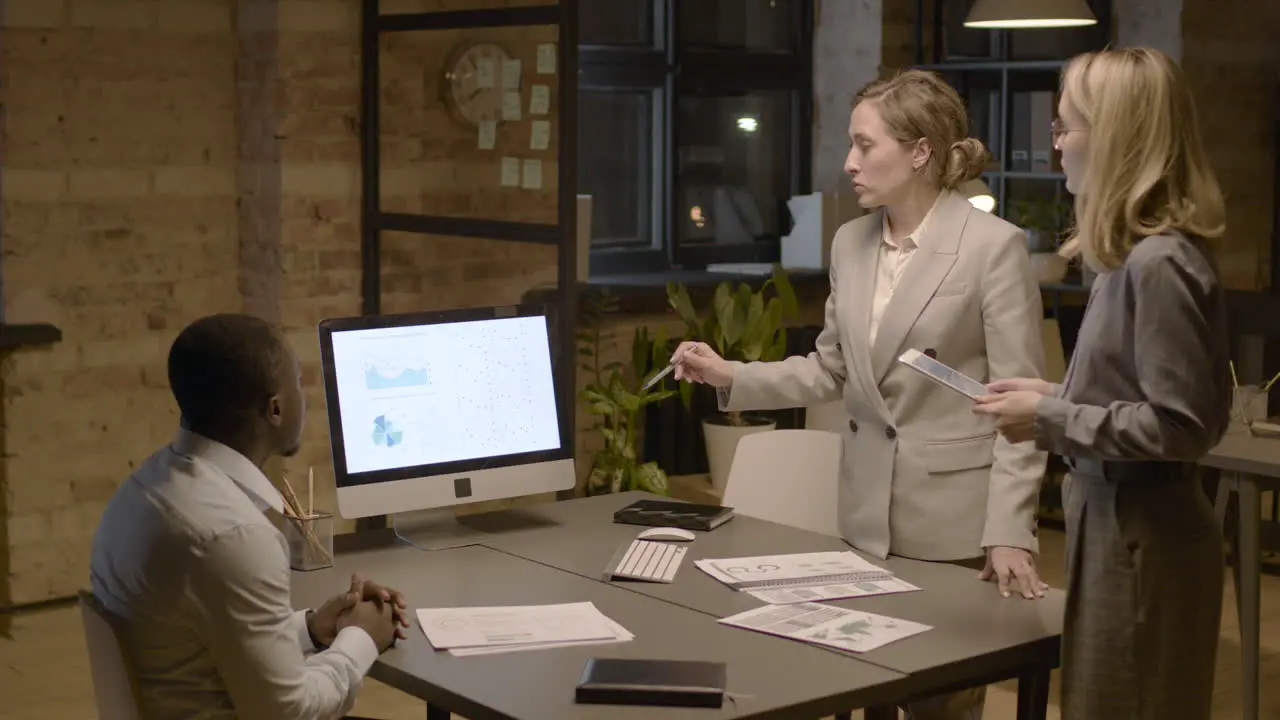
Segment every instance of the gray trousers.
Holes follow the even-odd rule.
[[[1126,474],[1114,479],[1075,473],[1064,482],[1064,507],[1067,529],[1067,594],[1062,652],[1062,720],[1209,720],[1224,582],[1223,538],[1207,498],[1188,469],[1173,465],[1145,466],[1159,470]]]

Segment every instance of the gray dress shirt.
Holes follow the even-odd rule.
[[[94,539],[90,568],[92,588],[104,607],[122,620],[124,651],[136,678],[144,717],[162,720],[257,718],[276,720],[336,718],[350,711],[363,678],[379,654],[372,638],[362,629],[347,626],[328,649],[316,653],[306,626],[305,612],[291,609],[289,556],[283,536],[264,514],[268,508],[280,512],[284,501],[259,468],[237,451],[202,436],[182,431],[171,445],[156,452],[119,488],[107,505]]]
[[[1067,376],[1056,397],[1044,398],[1037,407],[1036,440],[1039,447],[1068,457],[1086,474],[1102,474],[1102,463],[1120,461],[1196,461],[1216,445],[1227,428],[1232,401],[1229,374],[1229,344],[1225,297],[1206,249],[1197,241],[1173,234],[1148,237],[1137,244],[1121,267],[1096,277]]]

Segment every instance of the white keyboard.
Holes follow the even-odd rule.
[[[664,583],[672,582],[688,549],[686,545],[678,545],[674,543],[636,539],[631,541],[619,557],[615,555],[614,561],[610,565],[611,569],[607,573],[611,579],[616,578]]]

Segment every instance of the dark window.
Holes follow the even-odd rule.
[[[744,244],[777,237],[788,230],[784,204],[792,190],[792,100],[789,91],[769,91],[729,96],[681,95],[676,129],[679,156],[678,194],[681,200],[677,237],[682,244],[712,243],[718,245]]]
[[[779,237],[791,229],[785,201],[809,189],[812,3],[799,0],[630,0],[614,3],[583,3],[580,63],[580,193],[592,195],[592,273],[652,271],[674,267],[697,268],[716,262],[769,261],[777,258]]]
[[[641,90],[585,90],[579,95],[580,184],[584,194],[592,194],[591,236],[594,244],[603,247],[653,247],[655,219],[653,201],[657,194],[654,188],[655,168],[654,135],[655,91]]]
[[[654,46],[654,12],[652,0],[588,0],[580,4],[580,33],[580,45]]]
[[[794,7],[796,0],[683,0],[678,2],[679,16],[680,46],[691,49],[706,50],[787,53],[795,51],[798,44]]]

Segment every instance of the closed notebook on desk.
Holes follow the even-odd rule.
[[[733,518],[735,513],[732,508],[713,505],[703,505],[671,501],[641,500],[615,512],[613,520],[617,523],[681,528],[698,531],[708,531],[713,530]]]
[[[592,658],[586,665],[581,679],[576,689],[576,702],[586,704],[645,705],[721,708],[723,704],[726,681],[726,664],[711,662],[613,658]]]

